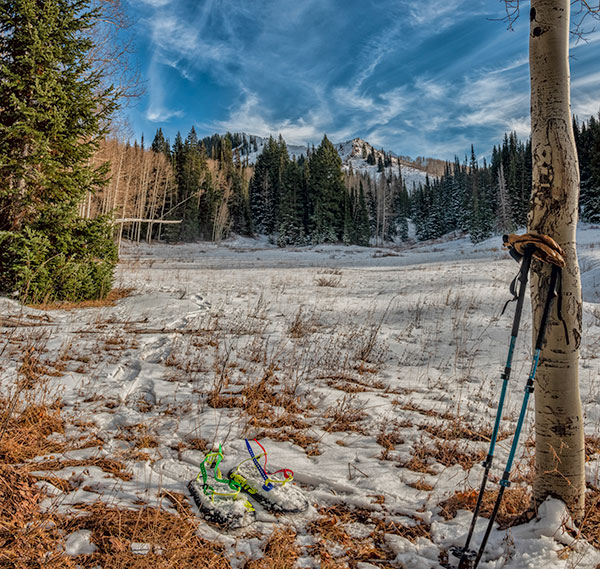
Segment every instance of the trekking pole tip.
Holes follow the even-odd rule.
[[[459,559],[459,562],[455,569],[473,569],[475,559],[477,555],[476,551],[462,547],[455,546],[450,549],[451,554],[455,557]]]

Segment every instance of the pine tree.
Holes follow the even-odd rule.
[[[346,190],[344,185],[341,158],[332,144],[325,135],[322,142],[311,157],[309,164],[310,175],[309,182],[309,190],[312,202],[311,237],[315,243],[339,241],[342,237],[344,214],[344,197]]]
[[[164,136],[161,127],[156,132],[156,133],[151,146],[151,150],[157,153],[161,153],[168,157],[169,157],[170,153],[170,149],[168,141]]]
[[[106,220],[81,220],[77,214],[77,206],[85,195],[101,187],[105,182],[106,167],[94,168],[89,163],[105,125],[117,105],[113,88],[102,89],[100,72],[91,68],[89,53],[92,47],[90,31],[99,15],[86,0],[17,0],[2,3],[0,10],[0,188],[0,272],[3,276],[1,287],[5,291],[19,290],[23,300],[78,299],[100,297],[109,293],[117,251],[111,241],[111,229]]]
[[[280,213],[281,221],[279,226],[278,245],[282,247],[289,245],[300,245],[305,243],[305,231],[303,219],[302,202],[302,190],[304,183],[304,167],[294,160],[288,162],[283,173],[282,180],[282,194],[280,208]]]

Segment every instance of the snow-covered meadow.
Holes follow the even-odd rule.
[[[501,316],[510,282],[519,268],[495,238],[473,246],[466,238],[416,245],[409,249],[328,246],[282,250],[261,241],[240,238],[220,244],[126,245],[122,251],[115,285],[129,292],[112,306],[55,310],[24,308],[12,300],[0,297],[2,340],[0,347],[0,389],[8,402],[14,394],[25,362],[39,367],[39,385],[19,386],[20,394],[60,402],[65,428],[48,436],[61,450],[29,459],[30,470],[47,492],[43,508],[71,515],[79,511],[75,505],[100,501],[123,509],[157,505],[175,512],[165,493],[186,494],[186,482],[196,476],[205,451],[222,444],[225,456],[223,471],[248,457],[243,438],[257,438],[269,450],[269,464],[294,470],[294,481],[309,497],[311,507],[306,514],[276,517],[257,507],[258,521],[249,529],[231,533],[220,532],[198,518],[198,534],[226,546],[222,554],[234,568],[266,555],[264,543],[276,528],[289,527],[298,558],[274,567],[439,568],[451,546],[462,545],[471,517],[464,504],[474,504],[493,420],[510,333],[513,305]],[[569,568],[594,569],[600,565],[600,553],[575,534],[560,502],[549,499],[530,523],[493,531],[481,569]],[[577,236],[585,299],[581,375],[586,435],[600,441],[600,359],[600,230],[583,225]],[[502,430],[507,435],[514,427],[531,358],[531,321],[527,301]],[[505,518],[525,510],[533,450],[530,412],[513,472],[514,484],[507,493]],[[87,530],[65,534],[66,552],[82,563],[102,547]],[[589,487],[600,487],[600,454],[591,455],[586,467]],[[507,456],[511,437],[501,437],[493,470],[497,480]],[[124,544],[141,556],[161,553],[143,540]],[[487,520],[479,520],[473,545],[478,545]]]

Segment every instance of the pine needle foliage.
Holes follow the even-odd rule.
[[[0,292],[17,293],[21,301],[77,300],[102,296],[109,293],[116,257],[107,218],[91,221],[78,219],[77,206],[88,191],[95,191],[105,182],[106,168],[91,166],[91,158],[111,114],[116,109],[116,94],[112,88],[102,88],[100,72],[94,69],[89,55],[92,45],[90,32],[99,15],[88,0],[1,0],[0,6],[0,156]]]

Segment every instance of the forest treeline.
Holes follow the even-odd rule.
[[[110,185],[82,204],[82,214],[88,216],[113,212],[120,226],[120,234],[129,239],[206,240],[219,241],[233,232],[244,235],[264,234],[280,246],[338,242],[363,245],[408,239],[410,221],[419,240],[436,238],[454,231],[469,233],[475,243],[495,233],[511,231],[526,225],[531,183],[531,145],[529,140],[521,141],[514,132],[505,134],[503,141],[493,148],[490,160],[478,160],[473,147],[469,156],[446,163],[441,177],[426,177],[423,183],[407,187],[401,168],[388,161],[378,165],[376,177],[364,171],[345,170],[335,146],[325,136],[318,147],[307,147],[304,155],[291,158],[284,139],[270,137],[260,152],[256,137],[239,134],[214,135],[199,140],[193,127],[185,139],[178,133],[172,145],[159,128],[149,149],[137,144],[132,146],[112,141],[102,144],[98,160],[111,159]],[[592,222],[600,221],[600,119],[592,117],[587,121],[573,121],[579,155],[581,176],[580,219]],[[257,154],[253,165],[248,162],[251,153]],[[174,223],[164,224],[152,220],[166,220]]]

